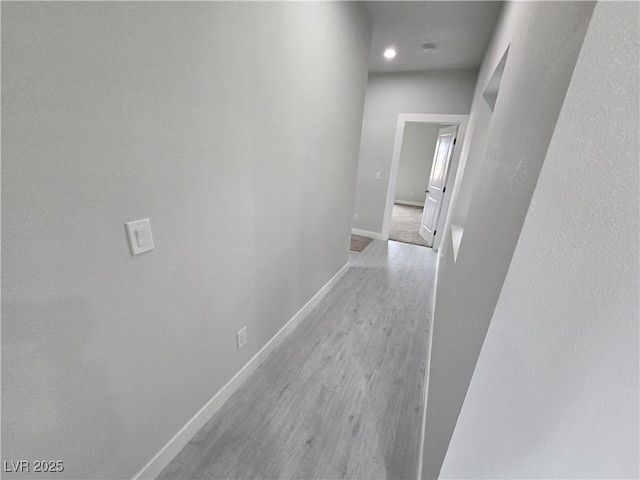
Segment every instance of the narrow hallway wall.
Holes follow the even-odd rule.
[[[481,162],[480,172],[467,215],[458,255],[454,261],[449,217],[440,249],[441,256],[438,279],[430,365],[423,464],[423,479],[437,478],[510,263],[585,34],[595,4],[587,2],[514,2],[506,4],[480,72],[461,159],[453,190],[453,206],[448,213],[454,212],[457,193],[467,162]],[[489,127],[486,145],[481,156],[466,157],[478,117],[478,102],[485,102],[482,92],[507,47],[509,51],[500,89]]]
[[[639,48],[639,4],[635,2],[599,2],[595,10],[532,200],[531,204],[442,469],[441,478],[511,479],[516,478],[635,478],[639,476],[639,286],[639,189],[638,180],[640,96]]]
[[[360,5],[347,2],[2,2],[2,460],[49,459],[64,461],[63,478],[132,478],[221,388],[347,263],[371,27]],[[133,258],[129,253],[124,222],[149,217],[156,249]],[[248,345],[237,351],[236,332],[248,326]],[[43,476],[33,471],[29,474],[4,474],[3,478]]]

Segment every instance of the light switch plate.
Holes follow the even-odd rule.
[[[241,349],[246,345],[247,341],[247,328],[245,325],[237,334],[237,347],[239,351]]]
[[[133,255],[137,255],[154,249],[151,228],[149,218],[126,223],[126,229],[129,241],[132,256]]]

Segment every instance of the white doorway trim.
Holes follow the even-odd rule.
[[[381,235],[381,239],[388,240],[390,231],[394,200],[396,192],[396,185],[402,144],[406,122],[417,122],[459,126],[456,145],[452,159],[440,216],[434,240],[433,249],[438,250],[443,234],[443,226],[451,197],[452,189],[462,148],[462,144],[466,131],[469,115],[453,114],[414,114],[402,113],[398,116],[389,181]]]

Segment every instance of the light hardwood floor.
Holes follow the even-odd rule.
[[[396,242],[373,241],[362,253],[352,252],[349,271],[291,335],[278,347],[163,471],[158,478],[165,479],[243,478],[390,479],[416,478],[423,405],[424,378],[436,257],[432,249]]]

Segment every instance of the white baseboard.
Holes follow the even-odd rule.
[[[429,379],[433,337],[433,332],[435,320],[436,295],[441,256],[436,252],[437,256],[436,261],[436,265],[435,278],[433,288],[431,318],[431,322],[428,328],[428,346],[424,380],[424,397],[419,449],[417,476],[417,480],[422,480],[422,476],[424,459],[424,447],[426,439],[426,420],[428,396]]]
[[[278,345],[299,325],[310,312],[326,295],[337,282],[348,270],[350,264],[347,263],[317,292],[315,296],[306,303],[272,338],[260,351],[256,353],[246,365],[213,396],[135,476],[133,480],[144,479],[155,479],[160,473],[190,440],[208,421]]]
[[[395,200],[394,203],[397,204],[413,206],[424,207],[424,202],[407,201],[401,200]]]
[[[371,232],[369,231],[352,228],[351,232],[353,233],[351,234],[359,235],[375,239],[381,239],[381,234],[377,232]]]

